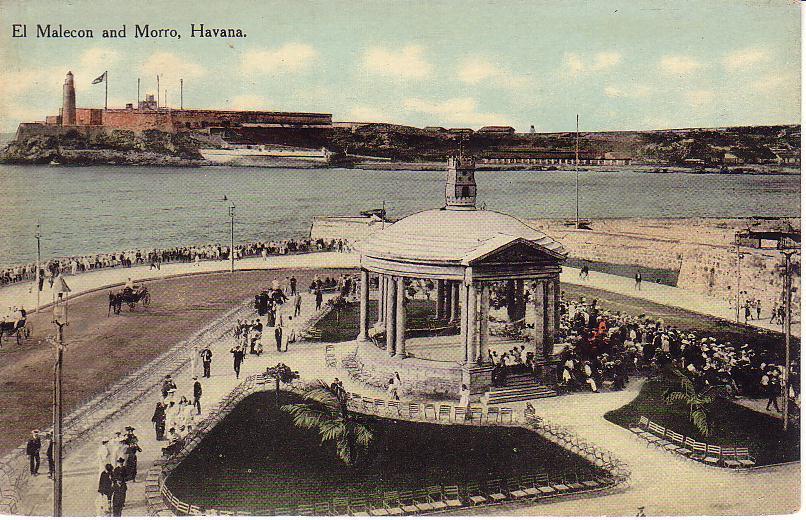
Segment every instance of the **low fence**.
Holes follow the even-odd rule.
[[[472,507],[510,500],[538,500],[551,497],[600,490],[628,484],[630,476],[628,468],[611,453],[585,441],[559,426],[543,420],[527,410],[522,417],[506,407],[462,407],[435,403],[388,401],[352,393],[347,406],[353,411],[383,417],[435,423],[470,424],[521,427],[532,431],[591,462],[596,469],[571,470],[564,472],[529,474],[504,479],[431,486],[415,490],[371,492],[361,497],[344,496],[309,504],[298,504],[293,507],[248,512],[205,508],[184,501],[175,496],[166,484],[166,480],[208,433],[244,399],[254,393],[274,390],[273,379],[263,375],[255,375],[248,378],[221,400],[198,425],[196,430],[186,438],[181,449],[168,457],[155,461],[146,478],[146,498],[151,515],[294,515],[425,514],[450,508]],[[285,388],[290,392],[304,394],[305,384],[296,381]]]
[[[249,312],[250,299],[226,313],[186,340],[179,343],[166,352],[142,367],[131,373],[98,394],[82,403],[63,419],[63,449],[66,456],[77,441],[84,441],[89,434],[103,429],[105,424],[118,417],[132,404],[140,403],[145,395],[159,386],[165,373],[178,373],[189,361],[188,349],[219,340],[231,331],[230,323],[239,317],[241,313]],[[24,443],[0,460],[0,514],[25,514],[20,508],[30,477],[28,458]],[[50,426],[40,430],[44,433],[52,430]]]

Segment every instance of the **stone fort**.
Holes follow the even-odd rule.
[[[144,100],[139,100],[136,107],[132,104],[127,104],[125,108],[76,108],[75,91],[73,74],[68,71],[63,88],[63,103],[58,115],[47,116],[44,122],[32,123],[49,127],[90,129],[95,128],[127,130],[138,132],[149,130],[156,130],[172,133],[183,131],[244,126],[265,127],[291,127],[324,128],[332,126],[332,115],[324,113],[263,111],[178,109],[159,105],[152,95],[147,95]]]

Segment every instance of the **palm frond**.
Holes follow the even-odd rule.
[[[325,442],[336,440],[344,436],[347,432],[344,422],[338,419],[337,419],[324,422],[319,425],[319,431],[322,441]]]
[[[708,425],[707,418],[705,411],[701,409],[695,409],[690,415],[692,422],[699,432],[706,437],[709,435],[709,429]]]
[[[294,425],[299,428],[308,429],[320,428],[322,424],[325,424],[334,420],[333,414],[308,404],[289,404],[281,407],[281,410],[291,415]]]
[[[349,445],[345,435],[337,440],[336,445],[336,453],[341,460],[346,464],[351,465],[355,461],[351,460]]]
[[[337,396],[324,381],[318,380],[316,385],[305,392],[302,399],[314,401],[335,409],[338,409],[340,403]]]
[[[667,393],[666,393],[664,397],[666,401],[670,403],[675,402],[684,402],[688,403],[690,396],[683,392],[677,391],[672,391]]]
[[[374,439],[374,434],[372,430],[367,426],[356,422],[353,426],[354,436],[355,434],[355,440],[357,445],[365,448],[369,447]]]

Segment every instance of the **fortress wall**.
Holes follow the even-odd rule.
[[[565,245],[570,257],[593,261],[624,265],[633,265],[679,272],[677,286],[730,302],[735,302],[737,282],[736,250],[732,243],[734,230],[742,227],[737,220],[723,221],[716,219],[673,219],[667,220],[632,219],[617,221],[595,221],[592,230],[577,230],[555,221],[534,221],[534,225]],[[779,265],[784,261],[782,255],[776,251],[743,249],[741,263],[740,300],[761,299],[763,313],[768,313],[773,304],[782,300],[784,279]],[[793,301],[798,301],[800,290],[799,268],[793,278]]]

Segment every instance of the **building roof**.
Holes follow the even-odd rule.
[[[441,208],[415,213],[372,235],[358,244],[358,249],[364,256],[401,261],[421,263],[469,265],[474,261],[515,242],[527,242],[547,255],[560,260],[565,258],[566,252],[562,245],[545,234],[514,217],[498,212],[477,209],[465,210]]]

